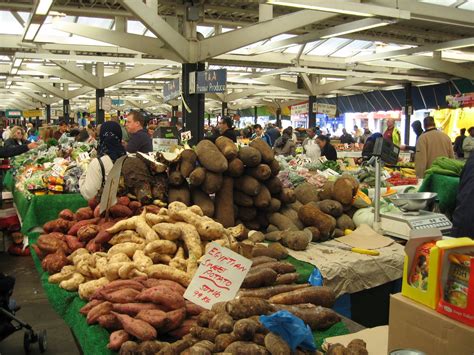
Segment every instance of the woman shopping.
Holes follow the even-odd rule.
[[[292,136],[292,129],[293,128],[289,127],[283,131],[283,135],[275,141],[274,148],[274,150],[275,154],[279,155],[288,156],[295,156],[296,152],[296,143],[293,141]]]
[[[328,160],[336,161],[337,159],[337,152],[333,145],[330,142],[329,136],[321,135],[317,137],[316,141],[319,146],[321,150],[321,157],[325,157]]]

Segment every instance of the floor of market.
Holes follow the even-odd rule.
[[[64,355],[75,355],[80,353],[77,349],[73,336],[69,328],[62,319],[58,316],[49,303],[40,281],[39,275],[36,270],[32,258],[28,257],[18,257],[12,256],[7,253],[2,252],[0,255],[0,272],[7,273],[12,276],[16,277],[16,282],[13,297],[21,308],[17,315],[21,320],[30,324],[36,332],[46,328],[48,339],[48,347],[47,354]],[[24,354],[23,345],[23,331],[17,331],[0,343],[0,355],[9,355]],[[40,354],[37,342],[31,345],[30,355]]]

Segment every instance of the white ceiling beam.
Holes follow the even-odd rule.
[[[87,86],[89,85],[89,83],[81,78],[74,75],[60,68],[47,66],[40,66],[42,65],[35,66],[31,65],[27,65],[26,68],[29,69],[38,71],[49,75],[56,76],[62,79],[69,80],[69,81],[73,82]]]
[[[229,102],[237,100],[248,97],[266,90],[268,89],[265,87],[259,87],[261,88],[257,88],[251,89],[251,88],[244,90],[241,92],[233,92],[226,95],[226,102]]]
[[[86,86],[85,86],[82,87],[74,90],[68,90],[67,94],[65,98],[67,99],[71,99],[88,93],[95,90],[94,89]]]
[[[80,77],[84,81],[90,86],[94,88],[99,88],[99,78],[93,75],[87,71],[76,66],[75,62],[68,62],[70,63],[59,61],[53,61],[54,63],[66,71],[77,77]]]
[[[259,23],[243,28],[228,32],[209,38],[203,40],[199,42],[199,56],[198,60],[205,60],[231,51],[262,40],[305,26],[334,17],[334,15],[325,13],[321,13],[308,10],[303,10],[291,14],[278,17],[271,20]]]
[[[19,24],[23,27],[25,26],[25,22],[22,18],[17,11],[11,11],[12,16],[17,20]]]
[[[151,37],[127,33],[91,26],[66,22],[59,22],[53,25],[53,27],[58,30],[69,33],[115,45],[119,47],[126,48],[139,52],[153,55],[174,61],[180,61],[180,59],[174,52],[164,48],[162,48],[164,44],[160,39]]]
[[[364,77],[350,77],[344,80],[332,82],[322,85],[320,85],[316,86],[314,95],[320,95],[329,93],[333,91],[338,90],[364,82],[370,80],[370,78]]]
[[[111,75],[107,76],[103,78],[103,83],[102,88],[106,88],[126,81],[157,70],[162,67],[158,65],[145,65],[143,66],[137,66],[132,69],[124,71]]]
[[[410,56],[406,57],[400,58],[398,60],[430,69],[445,73],[461,78],[472,80],[474,80],[474,70],[466,68],[459,64],[454,63],[439,59],[421,56]]]
[[[474,46],[474,37],[467,38],[440,43],[399,50],[383,52],[365,56],[351,57],[347,58],[346,63],[363,62],[386,59],[395,58],[406,56],[418,53],[437,51],[443,50],[464,48],[467,47]]]
[[[42,91],[46,92],[62,99],[65,99],[63,90],[61,90],[55,87],[51,84],[36,82],[34,83],[22,83],[22,86],[30,87],[34,90],[38,90],[38,87]]]
[[[259,46],[250,50],[248,54],[258,54],[268,52],[298,44],[304,44],[315,41],[325,37],[343,33],[352,33],[369,29],[370,28],[378,27],[390,24],[390,22],[374,18],[366,18],[335,26],[327,29],[310,32],[306,34],[278,41],[271,42],[262,46]]]
[[[306,73],[300,73],[299,75],[303,81],[304,84],[307,90],[312,96],[316,95],[315,92],[315,86],[314,86],[312,81]]]
[[[26,91],[21,91],[21,94],[25,95],[29,97],[37,100],[45,104],[49,104],[50,105],[60,100],[57,98],[44,97],[33,92],[28,90],[24,90]]]
[[[159,38],[161,38],[166,45],[170,48],[185,62],[189,62],[190,56],[190,42],[180,34],[161,17],[155,12],[150,10],[150,8],[140,1],[132,0],[120,0],[120,2],[125,8],[131,12],[153,33]]]
[[[267,0],[267,3],[278,5],[315,10],[320,11],[324,11],[333,13],[367,17],[377,16],[410,20],[410,12],[392,7],[374,5],[369,3],[360,3],[360,0]]]
[[[292,92],[296,92],[302,94],[310,95],[309,92],[303,89],[299,89],[297,88],[297,84],[292,82],[275,78],[269,77],[255,77],[254,80],[268,85],[282,88]]]

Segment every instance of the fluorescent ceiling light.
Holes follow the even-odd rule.
[[[52,5],[53,1],[54,0],[38,0],[38,4],[36,8],[35,14],[40,15],[47,15]]]
[[[22,62],[22,59],[18,58],[16,58],[13,63],[13,67],[16,68],[20,67]]]
[[[355,22],[360,22],[360,25],[354,24],[346,24],[349,26],[338,26],[341,30],[337,30],[333,33],[331,33],[331,29],[328,29],[328,34],[320,37],[321,39],[325,39],[342,36],[348,34],[362,31],[379,27],[382,27],[394,23],[391,21],[384,21],[376,19],[366,19]]]
[[[28,28],[27,30],[24,38],[31,41],[34,39],[41,25],[36,23],[31,23]]]

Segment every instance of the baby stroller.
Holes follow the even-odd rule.
[[[14,278],[0,273],[0,341],[2,341],[14,332],[25,328],[23,343],[25,353],[29,352],[31,344],[38,342],[40,352],[43,353],[47,350],[47,335],[46,330],[42,330],[36,333],[30,325],[22,321],[15,316],[15,312],[19,310],[15,303],[11,298],[13,291],[15,282]]]

